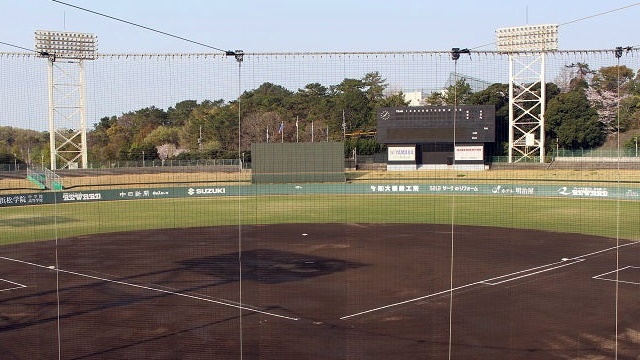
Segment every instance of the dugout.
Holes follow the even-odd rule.
[[[343,142],[306,142],[304,143],[255,143],[251,145],[252,167],[252,183],[256,184],[273,183],[297,183],[320,182],[345,182],[344,146]]]
[[[387,170],[451,169],[484,169],[489,160],[488,144],[495,142],[495,109],[493,105],[462,105],[456,107],[450,106],[389,107],[377,109],[377,142],[386,145],[388,157]]]

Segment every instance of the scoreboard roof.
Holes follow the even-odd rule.
[[[487,143],[495,142],[495,109],[493,105],[462,105],[458,107],[450,106],[393,107],[377,109],[377,142],[385,144],[430,143],[436,142]]]

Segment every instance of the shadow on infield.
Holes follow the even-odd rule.
[[[185,260],[177,262],[187,270],[213,276],[230,281],[239,281],[242,274],[242,280],[250,280],[266,284],[275,284],[301,280],[335,273],[366,266],[365,264],[337,259],[270,249],[256,249],[242,252],[240,257],[238,252]],[[242,269],[238,265],[241,258]]]

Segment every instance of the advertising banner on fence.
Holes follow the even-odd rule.
[[[186,187],[139,189],[122,189],[87,191],[48,192],[0,195],[0,207],[6,207],[53,204],[65,204],[101,201],[141,200],[202,197],[242,196],[286,195],[347,194],[389,194],[424,195],[451,194],[501,196],[531,196],[565,198],[587,198],[640,200],[640,188],[616,188],[581,186],[543,185],[485,184],[469,183],[465,184],[444,182],[440,183],[401,183],[365,184],[290,184]]]
[[[54,199],[51,193],[33,193],[29,194],[18,194],[4,195],[0,196],[0,207],[20,206],[29,205],[39,205],[47,203],[52,203]]]

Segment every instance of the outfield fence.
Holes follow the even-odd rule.
[[[164,187],[159,188],[147,187],[85,191],[61,191],[0,195],[0,207],[34,205],[75,203],[99,201],[136,200],[205,197],[285,195],[365,195],[369,194],[402,195],[488,195],[501,197],[510,196],[538,197],[580,198],[640,201],[640,187],[582,186],[573,184],[545,185],[530,184],[516,185],[512,183],[479,184],[475,183],[450,183],[446,181],[439,183],[429,183],[404,181],[402,182],[359,184],[303,184],[241,185],[212,186]]]

